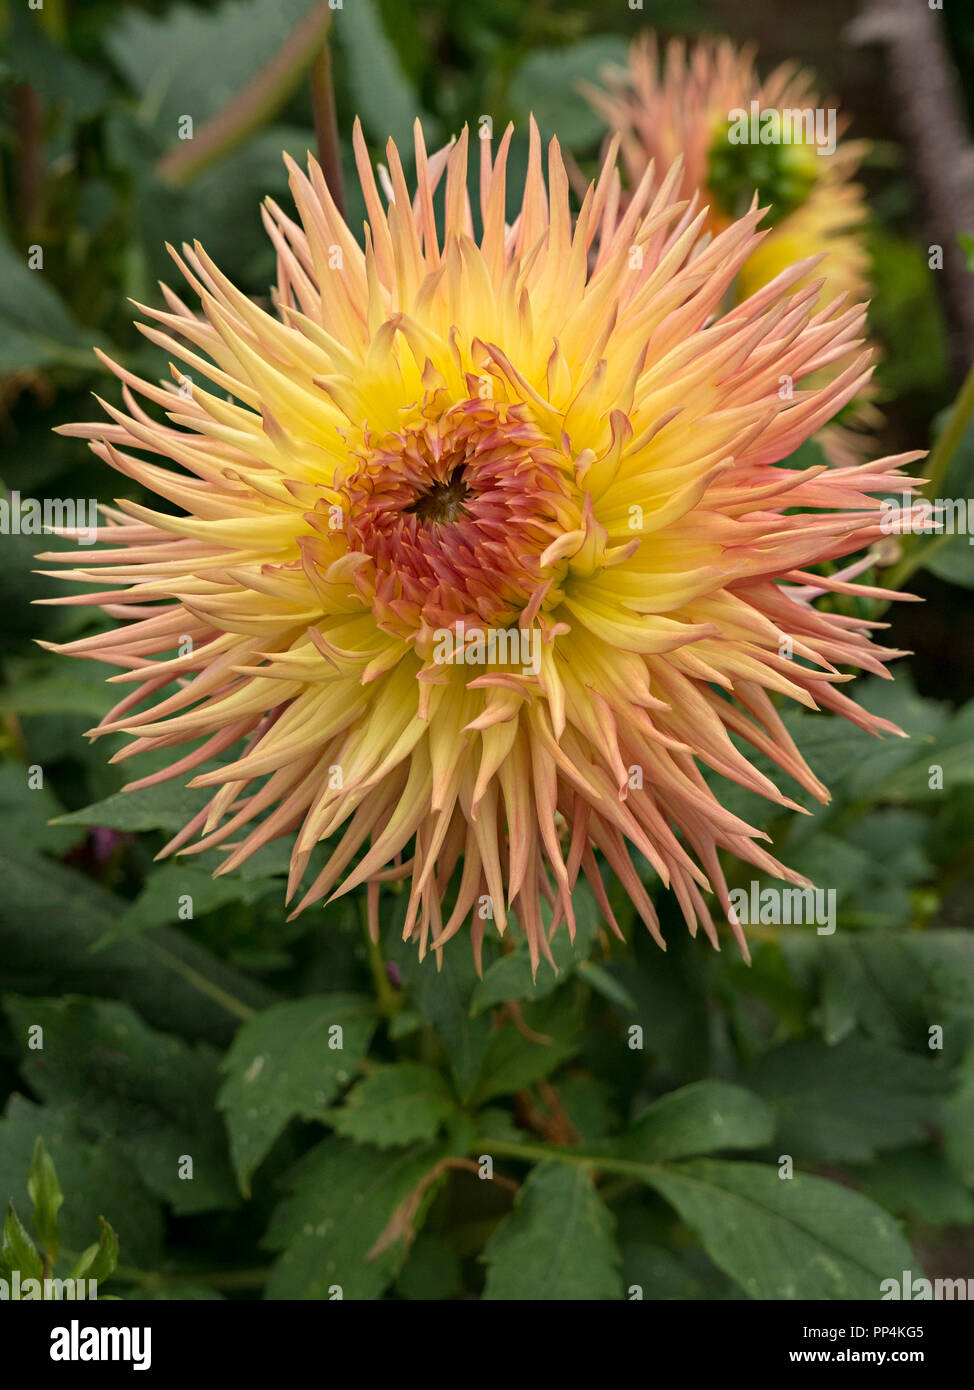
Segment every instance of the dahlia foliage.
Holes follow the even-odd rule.
[[[702,774],[705,767],[788,808],[796,806],[742,754],[732,735],[771,759],[822,801],[828,795],[785,732],[773,696],[839,712],[867,730],[893,729],[842,693],[852,665],[880,674],[892,652],[871,645],[868,621],[815,609],[821,592],[872,594],[846,572],[809,572],[867,547],[881,535],[878,494],[905,489],[898,467],[918,454],[845,469],[788,467],[788,456],[859,391],[868,376],[860,308],[819,299],[815,266],[799,260],[724,313],[725,295],[762,246],[757,206],[720,227],[683,198],[679,163],[657,184],[647,168],[622,209],[614,145],[573,223],[565,165],[555,139],[546,159],[534,124],[521,207],[504,201],[510,134],[480,144],[479,231],[467,195],[468,134],[429,158],[417,124],[414,193],[391,142],[379,191],[359,128],[354,143],[368,215],[363,250],[339,213],[316,163],[289,169],[300,223],[269,201],[263,215],[279,264],[272,309],[261,308],[227,281],[199,245],[173,255],[203,310],[200,316],[169,291],[144,334],[180,360],[173,385],[155,386],[115,364],[126,408],[105,404],[109,423],[69,426],[107,463],[173,505],[164,512],[126,501],[105,510],[98,549],[49,554],[99,591],[61,601],[97,603],[119,626],[57,648],[118,666],[122,698],[95,732],[132,735],[121,756],[172,749],[172,763],[132,786],[176,777],[213,795],[165,852],[226,848],[225,873],[274,838],[294,833],[289,892],[298,909],[366,883],[374,923],[383,881],[409,880],[405,935],[435,949],[470,921],[477,954],[490,921],[502,932],[513,909],[536,962],[551,952],[539,900],[554,903],[550,928],[574,929],[571,890],[582,872],[615,930],[596,855],[617,874],[659,944],[658,917],[630,853],[637,850],[675,894],[690,927],[719,940],[706,895],[714,893],[746,953],[717,853],[722,849],[769,874],[801,883],[760,844],[766,836],[724,808]],[[306,875],[313,850],[327,839],[328,862]],[[440,910],[460,861],[455,906]],[[443,237],[438,237],[434,200],[442,195]]]

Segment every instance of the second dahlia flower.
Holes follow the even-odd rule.
[[[852,303],[868,297],[869,265],[865,234],[868,215],[863,189],[852,180],[868,144],[841,138],[847,123],[833,105],[824,102],[809,72],[792,63],[781,64],[763,81],[757,71],[754,47],[737,48],[728,40],[699,39],[690,47],[681,39],[670,40],[661,55],[654,35],[647,32],[632,42],[626,68],[606,68],[603,87],[588,84],[583,90],[610,130],[621,132],[620,156],[631,187],[636,186],[651,163],[659,180],[678,159],[681,163],[680,195],[707,207],[706,227],[715,232],[725,228],[748,208],[755,191],[767,214],[768,234],[742,265],[732,295],[742,301],[795,261],[822,253],[825,258],[814,272],[823,279],[828,297],[846,293]],[[882,416],[861,394],[851,414],[857,429],[830,427],[821,438],[833,462],[852,461],[863,454],[861,430],[875,428]],[[785,113],[813,114],[789,128],[780,142],[757,143],[762,113],[775,113],[784,130]],[[746,112],[748,140],[740,140],[742,112]]]
[[[799,261],[723,314],[725,292],[761,245],[756,208],[702,241],[706,221],[681,199],[679,169],[654,190],[647,172],[621,214],[613,150],[573,224],[567,175],[556,140],[544,156],[534,124],[521,205],[505,202],[509,128],[497,147],[480,142],[479,225],[467,195],[468,135],[429,158],[417,125],[415,190],[390,142],[381,195],[358,127],[354,144],[369,218],[362,247],[342,220],[316,163],[289,166],[299,222],[270,202],[263,216],[279,262],[272,307],[260,307],[229,282],[198,245],[175,255],[200,312],[169,292],[144,333],[179,359],[171,386],[152,385],[116,364],[124,405],[105,404],[108,422],[68,427],[110,465],[166,500],[168,511],[125,502],[106,510],[97,549],[50,555],[98,590],[75,601],[98,603],[118,626],[57,649],[115,665],[122,698],[96,731],[131,735],[124,755],[171,749],[172,763],[134,786],[178,777],[213,794],[167,850],[227,849],[224,873],[277,836],[294,836],[289,891],[298,908],[367,883],[374,918],[382,881],[409,880],[405,935],[437,948],[469,920],[477,953],[489,922],[503,931],[512,908],[535,961],[550,952],[539,900],[554,902],[553,924],[573,931],[572,888],[582,872],[614,927],[597,856],[618,875],[654,936],[662,942],[651,899],[630,857],[637,849],[678,899],[690,927],[718,936],[706,898],[714,892],[739,938],[718,851],[798,882],[760,843],[765,836],[723,807],[703,777],[705,767],[784,806],[794,805],[740,750],[749,743],[822,800],[827,794],[785,732],[774,696],[840,712],[867,730],[893,727],[861,710],[840,690],[851,665],[879,673],[889,653],[870,644],[868,622],[815,609],[820,591],[861,592],[846,574],[812,574],[881,536],[878,493],[904,490],[896,459],[840,470],[788,467],[789,454],[856,394],[869,372],[859,348],[862,309],[819,305],[811,265]],[[328,861],[305,882],[313,850],[329,840]],[[440,908],[462,861],[448,917]]]

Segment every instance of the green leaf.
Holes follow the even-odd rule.
[[[239,1018],[240,1008],[265,1006],[275,999],[273,992],[246,977],[176,931],[161,927],[93,954],[91,947],[119,920],[127,905],[91,878],[25,849],[6,850],[0,845],[0,872],[5,890],[0,895],[0,958],[3,962],[5,987],[23,994],[43,993],[51,987],[51,972],[56,969],[58,987],[65,991],[123,995],[150,1023],[194,1037],[205,1037],[225,1044]],[[30,932],[24,931],[24,920],[30,921]]]
[[[578,89],[582,80],[598,84],[601,69],[610,64],[624,67],[627,60],[625,39],[615,35],[604,35],[586,39],[562,49],[534,49],[518,70],[510,89],[510,103],[522,122],[533,112],[545,139],[556,135],[565,147],[585,147],[597,141],[605,129],[603,118],[591,108]]]
[[[636,934],[632,951],[612,964],[609,972],[635,1000],[636,1008],[624,1020],[625,1028],[640,1026],[644,1051],[676,1081],[693,1081],[710,1069],[709,1018],[710,1005],[704,976],[700,968],[700,953],[687,933],[677,932],[668,940],[665,955],[635,927]],[[625,1032],[619,1046],[619,1066],[633,1062],[633,1052],[626,1047]]]
[[[242,1190],[246,1193],[253,1173],[292,1117],[324,1120],[334,1096],[352,1080],[358,1063],[368,1047],[377,1022],[372,1001],[366,996],[336,993],[319,995],[275,1005],[241,1027],[221,1067],[227,1076],[220,1090],[218,1103],[225,1115],[234,1167]]]
[[[776,1108],[779,1118],[778,1142],[782,1150],[798,1159],[867,1162],[879,1151],[919,1141],[938,1116],[942,1093],[951,1086],[951,1077],[934,1063],[889,1046],[851,1037],[834,1048],[814,1038],[790,1043],[765,1054],[745,1077],[749,1085]]]
[[[877,1040],[925,1045],[929,1023],[968,1019],[974,1011],[974,936],[970,932],[944,931],[838,934],[833,938],[794,936],[782,939],[782,949],[792,975],[822,998],[822,1030],[828,1042],[843,1040],[857,1025]]]
[[[343,1106],[330,1112],[329,1121],[338,1132],[348,1138],[382,1147],[406,1144],[422,1139],[433,1139],[442,1124],[456,1111],[456,1105],[440,1073],[424,1064],[409,1061],[379,1067],[359,1082],[349,1093]]]
[[[370,137],[384,146],[387,139],[393,138],[405,158],[412,149],[412,127],[415,119],[422,119],[428,145],[436,133],[437,123],[419,109],[417,97],[403,70],[395,49],[384,32],[378,10],[373,0],[356,0],[335,15],[334,37],[342,57],[356,112]]]
[[[26,82],[38,93],[45,108],[63,107],[71,120],[76,121],[89,117],[106,105],[111,93],[111,87],[105,76],[97,68],[83,63],[65,48],[52,41],[47,35],[37,13],[31,13],[26,6],[13,6],[7,11],[6,18],[11,31],[5,36],[12,68],[11,79]]]
[[[700,1081],[670,1092],[655,1102],[636,1119],[629,1131],[613,1143],[612,1152],[624,1157],[653,1163],[728,1149],[754,1148],[772,1142],[776,1120],[771,1109],[760,1097],[742,1087],[718,1081]]]
[[[289,1176],[290,1195],[275,1211],[264,1244],[283,1253],[272,1269],[264,1296],[273,1299],[327,1300],[336,1297],[336,1285],[344,1299],[378,1299],[396,1275],[404,1257],[403,1241],[396,1240],[370,1259],[371,1252],[398,1208],[430,1175],[444,1153],[443,1147],[427,1144],[405,1150],[380,1151],[353,1145],[342,1139],[331,1137],[305,1155]]]
[[[0,1123],[0,1191],[11,1194],[18,1203],[27,1197],[26,1176],[37,1136],[41,1136],[57,1167],[60,1181],[71,1196],[59,1213],[62,1245],[73,1250],[83,1249],[97,1227],[98,1216],[108,1210],[129,1262],[151,1268],[161,1257],[162,1221],[159,1201],[149,1194],[133,1165],[112,1140],[86,1126],[83,1115],[41,1107],[16,1094],[10,1100]]]
[[[944,794],[958,787],[970,785],[974,780],[974,701],[967,705],[933,736],[923,739],[921,750],[913,746],[911,759],[884,780],[877,790],[877,797],[890,802],[920,802],[943,798]],[[930,773],[935,766],[943,769],[942,785],[938,786],[939,777]],[[972,560],[970,583],[974,584],[974,560]],[[973,558],[974,547],[967,547]]]
[[[564,990],[555,996],[524,1008],[521,1015],[525,1026],[536,1037],[526,1036],[510,1018],[493,1033],[469,1098],[479,1106],[496,1096],[515,1092],[547,1076],[581,1047],[580,1024],[576,1002],[570,990]]]
[[[133,832],[161,829],[173,832],[183,828],[204,806],[212,794],[205,789],[186,788],[175,779],[133,792],[120,791],[101,801],[58,818],[54,824],[96,826]]]
[[[32,368],[71,366],[91,373],[101,370],[92,348],[103,341],[94,332],[78,325],[65,305],[47,280],[43,269],[29,269],[26,257],[0,236],[0,374]]]
[[[930,273],[926,248],[919,245],[916,238],[892,234],[872,218],[869,230],[869,252],[874,293],[871,302],[871,326],[878,340],[887,345],[880,375],[882,388],[894,397],[922,392],[939,393],[948,368],[947,345],[943,310],[936,288],[937,276]]]
[[[934,1225],[966,1225],[974,1221],[974,1197],[948,1163],[942,1154],[929,1147],[902,1150],[885,1156],[871,1168],[857,1175],[862,1182],[867,1195],[898,1216],[912,1216]]]
[[[6,824],[17,824],[19,844],[34,850],[44,850],[59,854],[67,851],[85,833],[79,829],[52,826],[47,823],[60,811],[59,804],[47,786],[32,788],[28,785],[26,767],[7,760],[0,767],[0,817]]]
[[[33,1226],[43,1246],[51,1269],[56,1264],[60,1240],[58,1214],[64,1198],[51,1157],[47,1150],[42,1136],[37,1136],[28,1176],[28,1192],[33,1205]]]
[[[187,1214],[233,1206],[237,1199],[228,1164],[222,1130],[214,1110],[217,1081],[216,1055],[210,1048],[189,1046],[183,1040],[151,1030],[126,1004],[68,997],[56,999],[6,998],[5,1009],[16,1037],[27,1041],[29,1028],[38,1024],[43,1030],[43,1048],[26,1048],[20,1067],[31,1085],[46,1103],[83,1117],[86,1127],[113,1143],[130,1159],[149,1189],[166,1199],[177,1213]],[[185,1161],[192,1159],[192,1175]]]
[[[411,1247],[405,1264],[396,1282],[396,1291],[403,1298],[420,1301],[441,1301],[455,1298],[463,1292],[462,1268],[459,1257],[446,1241],[423,1231]]]
[[[959,1068],[961,1083],[956,1093],[945,1103],[943,1121],[945,1154],[954,1171],[970,1188],[974,1189],[974,1043],[968,1049]]]
[[[117,1267],[119,1254],[119,1243],[114,1230],[104,1218],[99,1217],[99,1240],[82,1252],[72,1270],[70,1277],[76,1279],[94,1280],[101,1284],[108,1280]]]
[[[483,1298],[490,1300],[610,1300],[624,1297],[619,1271],[621,1261],[614,1237],[614,1219],[596,1192],[591,1173],[585,1166],[545,1162],[533,1170],[518,1193],[513,1210],[492,1235],[481,1256],[489,1269]]]
[[[229,903],[239,901],[254,903],[271,891],[281,893],[281,883],[275,879],[247,878],[234,874],[214,878],[210,871],[176,860],[149,874],[138,898],[128,906],[117,922],[97,943],[98,949],[145,930],[162,925],[176,925],[183,920],[193,920]]]
[[[256,76],[317,0],[293,0],[282,6],[278,0],[230,0],[206,11],[186,4],[169,5],[159,17],[130,9],[124,10],[107,39],[107,50],[140,101],[139,114],[161,145],[176,144],[180,117],[191,115],[196,132]]]
[[[675,1208],[684,1222],[695,1232],[711,1259],[753,1299],[879,1299],[881,1281],[918,1265],[895,1220],[867,1198],[821,1178],[802,1174],[789,1179],[780,1178],[775,1168],[756,1164],[700,1159],[649,1174],[646,1181]]]
[[[618,1117],[612,1103],[612,1088],[608,1081],[587,1075],[562,1073],[557,1079],[558,1098],[573,1127],[584,1144],[599,1141],[618,1128]]]
[[[17,1215],[12,1198],[9,1202],[0,1244],[0,1265],[7,1271],[12,1272],[19,1269],[22,1279],[33,1278],[39,1280],[43,1278],[44,1270],[43,1263],[27,1231]]]
[[[105,715],[118,697],[107,684],[102,670],[94,664],[85,664],[79,671],[75,662],[74,669],[54,668],[33,679],[19,679],[0,693],[0,710],[31,717],[65,713],[85,715],[97,720]],[[43,535],[36,539],[35,550],[51,549],[53,538]]]

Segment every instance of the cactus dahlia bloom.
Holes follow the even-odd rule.
[[[767,837],[721,806],[700,771],[705,766],[785,807],[795,805],[745,757],[737,741],[760,750],[822,800],[827,794],[786,734],[772,696],[839,711],[867,730],[893,727],[859,709],[839,688],[848,666],[884,671],[863,619],[815,610],[819,592],[866,592],[842,572],[816,578],[808,570],[864,548],[881,535],[878,493],[903,490],[898,459],[842,470],[788,467],[791,451],[853,396],[868,373],[857,346],[862,310],[821,308],[801,262],[722,315],[725,292],[759,246],[756,208],[703,242],[704,220],[678,199],[679,169],[654,192],[647,173],[619,217],[613,156],[586,195],[573,229],[563,157],[551,141],[546,178],[535,126],[521,207],[504,203],[510,128],[496,150],[481,142],[479,233],[467,197],[467,135],[429,159],[417,125],[415,193],[390,142],[383,201],[358,128],[354,142],[369,221],[362,250],[339,214],[317,165],[290,168],[300,224],[270,202],[263,215],[279,261],[271,311],[236,290],[198,246],[175,258],[202,307],[196,314],[171,292],[143,331],[184,363],[164,389],[115,366],[126,408],[107,405],[108,423],[68,427],[108,463],[173,505],[165,511],[125,501],[105,510],[99,550],[77,549],[67,577],[100,586],[91,596],[119,625],[57,649],[117,665],[125,694],[96,732],[132,734],[124,753],[189,748],[135,786],[188,776],[214,794],[166,850],[227,848],[226,872],[273,838],[294,833],[289,892],[300,907],[368,883],[374,921],[382,881],[410,880],[405,935],[435,949],[470,919],[477,956],[489,917],[503,931],[512,907],[535,961],[551,954],[538,900],[553,901],[553,924],[574,931],[571,891],[583,872],[614,928],[596,854],[617,874],[660,945],[658,918],[629,854],[636,848],[676,895],[690,927],[718,936],[704,896],[713,889],[739,937],[717,851],[800,883],[757,842]],[[827,375],[827,384],[780,399],[780,373]],[[437,185],[445,184],[442,241],[433,211]],[[327,839],[327,863],[306,874],[313,850]],[[440,910],[462,857],[452,912]]]
[[[732,293],[736,303],[744,300],[794,262],[821,252],[827,257],[815,272],[825,280],[824,298],[846,293],[852,303],[867,298],[870,272],[864,232],[868,214],[862,189],[851,180],[868,144],[838,139],[848,122],[836,117],[834,150],[828,150],[826,108],[809,72],[783,63],[763,83],[756,70],[753,46],[738,50],[729,40],[700,40],[689,50],[681,39],[670,40],[661,65],[655,35],[645,33],[631,44],[627,69],[606,68],[604,90],[588,84],[582,90],[612,131],[621,132],[620,156],[631,187],[637,185],[651,161],[661,177],[680,155],[684,161],[679,195],[689,200],[695,193],[707,208],[706,227],[716,233],[748,209],[754,191],[767,209],[769,233],[743,264]],[[755,112],[819,112],[819,148],[793,131],[791,140],[778,143],[743,143],[731,112],[748,112],[748,133],[760,134],[760,122],[751,120],[752,102]],[[862,394],[849,413],[848,425],[827,427],[820,439],[834,461],[851,461],[864,453],[856,429],[874,428],[882,417]],[[801,136],[812,132],[802,123]]]

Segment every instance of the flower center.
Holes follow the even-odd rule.
[[[527,608],[535,612],[549,594],[551,575],[542,571],[540,557],[555,538],[581,524],[568,461],[541,432],[525,406],[470,399],[444,409],[431,404],[419,409],[402,429],[377,438],[366,433],[357,455],[358,465],[343,486],[349,550],[366,555],[371,562],[355,571],[355,584],[383,628],[408,638],[464,620],[483,626],[509,626]]]
[[[444,482],[435,482],[413,502],[404,508],[404,512],[415,516],[421,521],[428,524],[448,524],[468,515],[464,504],[470,497],[470,490],[466,484],[464,465],[455,466]]]
[[[735,142],[732,138],[733,122],[727,120],[716,129],[709,153],[707,186],[717,205],[730,217],[739,217],[745,213],[756,191],[761,205],[769,205],[770,226],[779,221],[804,203],[810,195],[821,172],[816,145],[795,139],[789,127],[786,139],[758,144],[747,141]]]

